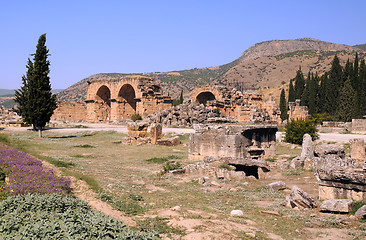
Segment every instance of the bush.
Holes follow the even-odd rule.
[[[286,124],[285,129],[285,141],[290,143],[302,145],[303,135],[307,133],[308,134],[312,137],[312,141],[318,138],[317,130],[315,122],[307,118],[303,119],[292,120]]]
[[[221,113],[219,109],[218,108],[214,108],[213,111],[213,112],[215,115],[215,117],[220,117],[221,115]]]
[[[218,167],[218,168],[223,169],[225,169],[229,171],[233,170],[234,168],[228,164],[220,164]]]
[[[136,113],[131,116],[131,120],[135,122],[135,121],[140,120],[142,120],[142,117],[137,113]]]
[[[12,197],[10,197],[0,203],[0,224],[1,228],[0,235],[0,239],[98,239],[156,239],[158,235],[151,232],[142,233],[130,230],[126,226],[123,222],[106,216],[102,213],[92,210],[87,203],[74,197],[54,194],[50,195],[40,195],[34,194]]]

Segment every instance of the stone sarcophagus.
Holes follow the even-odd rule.
[[[277,126],[272,124],[252,125],[230,125],[218,124],[214,125],[208,124],[201,124],[199,125],[194,125],[195,133],[190,135],[189,150],[189,159],[194,160],[202,160],[206,157],[227,157],[236,158],[259,159],[269,158],[275,154],[275,145]]]

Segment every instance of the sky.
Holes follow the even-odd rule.
[[[53,89],[64,89],[91,75],[99,73],[129,73],[162,72],[216,66],[228,63],[236,59],[247,49],[257,43],[272,40],[283,40],[309,37],[333,43],[353,45],[366,43],[365,18],[366,1],[362,0],[287,0],[263,0],[257,1],[239,0],[78,0],[0,0],[0,89],[17,89],[21,87],[21,76],[26,73],[27,58],[35,52],[39,36],[46,33],[49,52],[51,85]]]

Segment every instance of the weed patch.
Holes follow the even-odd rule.
[[[84,144],[82,145],[75,145],[72,147],[85,148],[96,148],[93,146],[88,144]]]
[[[157,157],[148,159],[145,161],[152,163],[164,163],[168,161],[168,160],[175,159],[179,159],[183,158],[180,156],[174,155],[170,155],[166,157]]]
[[[137,224],[139,229],[138,230],[142,232],[156,232],[159,234],[167,234],[170,238],[171,234],[180,235],[185,235],[185,229],[182,227],[173,227],[168,224],[168,219],[166,218],[154,217],[156,218],[149,218],[142,220],[137,221]]]

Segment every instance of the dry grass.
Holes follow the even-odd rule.
[[[125,135],[114,132],[76,133],[70,135],[49,133],[45,132],[42,140],[37,139],[37,133],[29,132],[15,132],[7,135],[8,141],[14,146],[21,150],[49,160],[69,163],[68,167],[61,167],[64,173],[87,181],[93,189],[101,192],[101,197],[106,201],[114,201],[116,208],[122,209],[127,206],[121,205],[121,201],[128,203],[128,210],[135,220],[145,219],[149,217],[168,217],[170,221],[182,221],[189,220],[202,222],[201,225],[194,226],[190,229],[223,239],[251,239],[247,229],[250,221],[256,223],[250,228],[255,228],[256,239],[262,239],[267,238],[269,233],[273,233],[285,239],[309,239],[306,230],[294,231],[302,228],[309,218],[310,212],[299,215],[296,211],[284,209],[279,203],[284,200],[284,193],[260,189],[260,187],[275,180],[271,179],[261,181],[252,179],[245,180],[250,184],[244,186],[239,182],[232,182],[216,180],[221,187],[204,187],[197,182],[197,176],[185,175],[159,175],[164,164],[145,161],[154,158],[176,158],[184,165],[188,163],[188,155],[187,151],[188,135],[181,136],[182,145],[173,147],[159,146],[148,144],[144,145],[130,144],[131,145],[117,144]],[[286,154],[293,156],[299,153],[299,149],[291,149],[290,145],[280,144],[276,154]],[[245,214],[244,218],[234,218],[229,216],[232,209],[242,209]],[[176,217],[162,214],[176,205],[181,208]],[[310,177],[310,173],[300,173],[300,175],[288,176],[286,180],[301,181],[302,174]],[[267,209],[279,211],[281,216],[273,216],[260,212]],[[267,207],[259,206],[258,201],[270,203]],[[76,146],[93,146],[93,148],[74,147]],[[139,196],[138,200],[132,197],[130,196]],[[238,229],[232,226],[239,226]],[[185,233],[189,234],[190,230]]]

